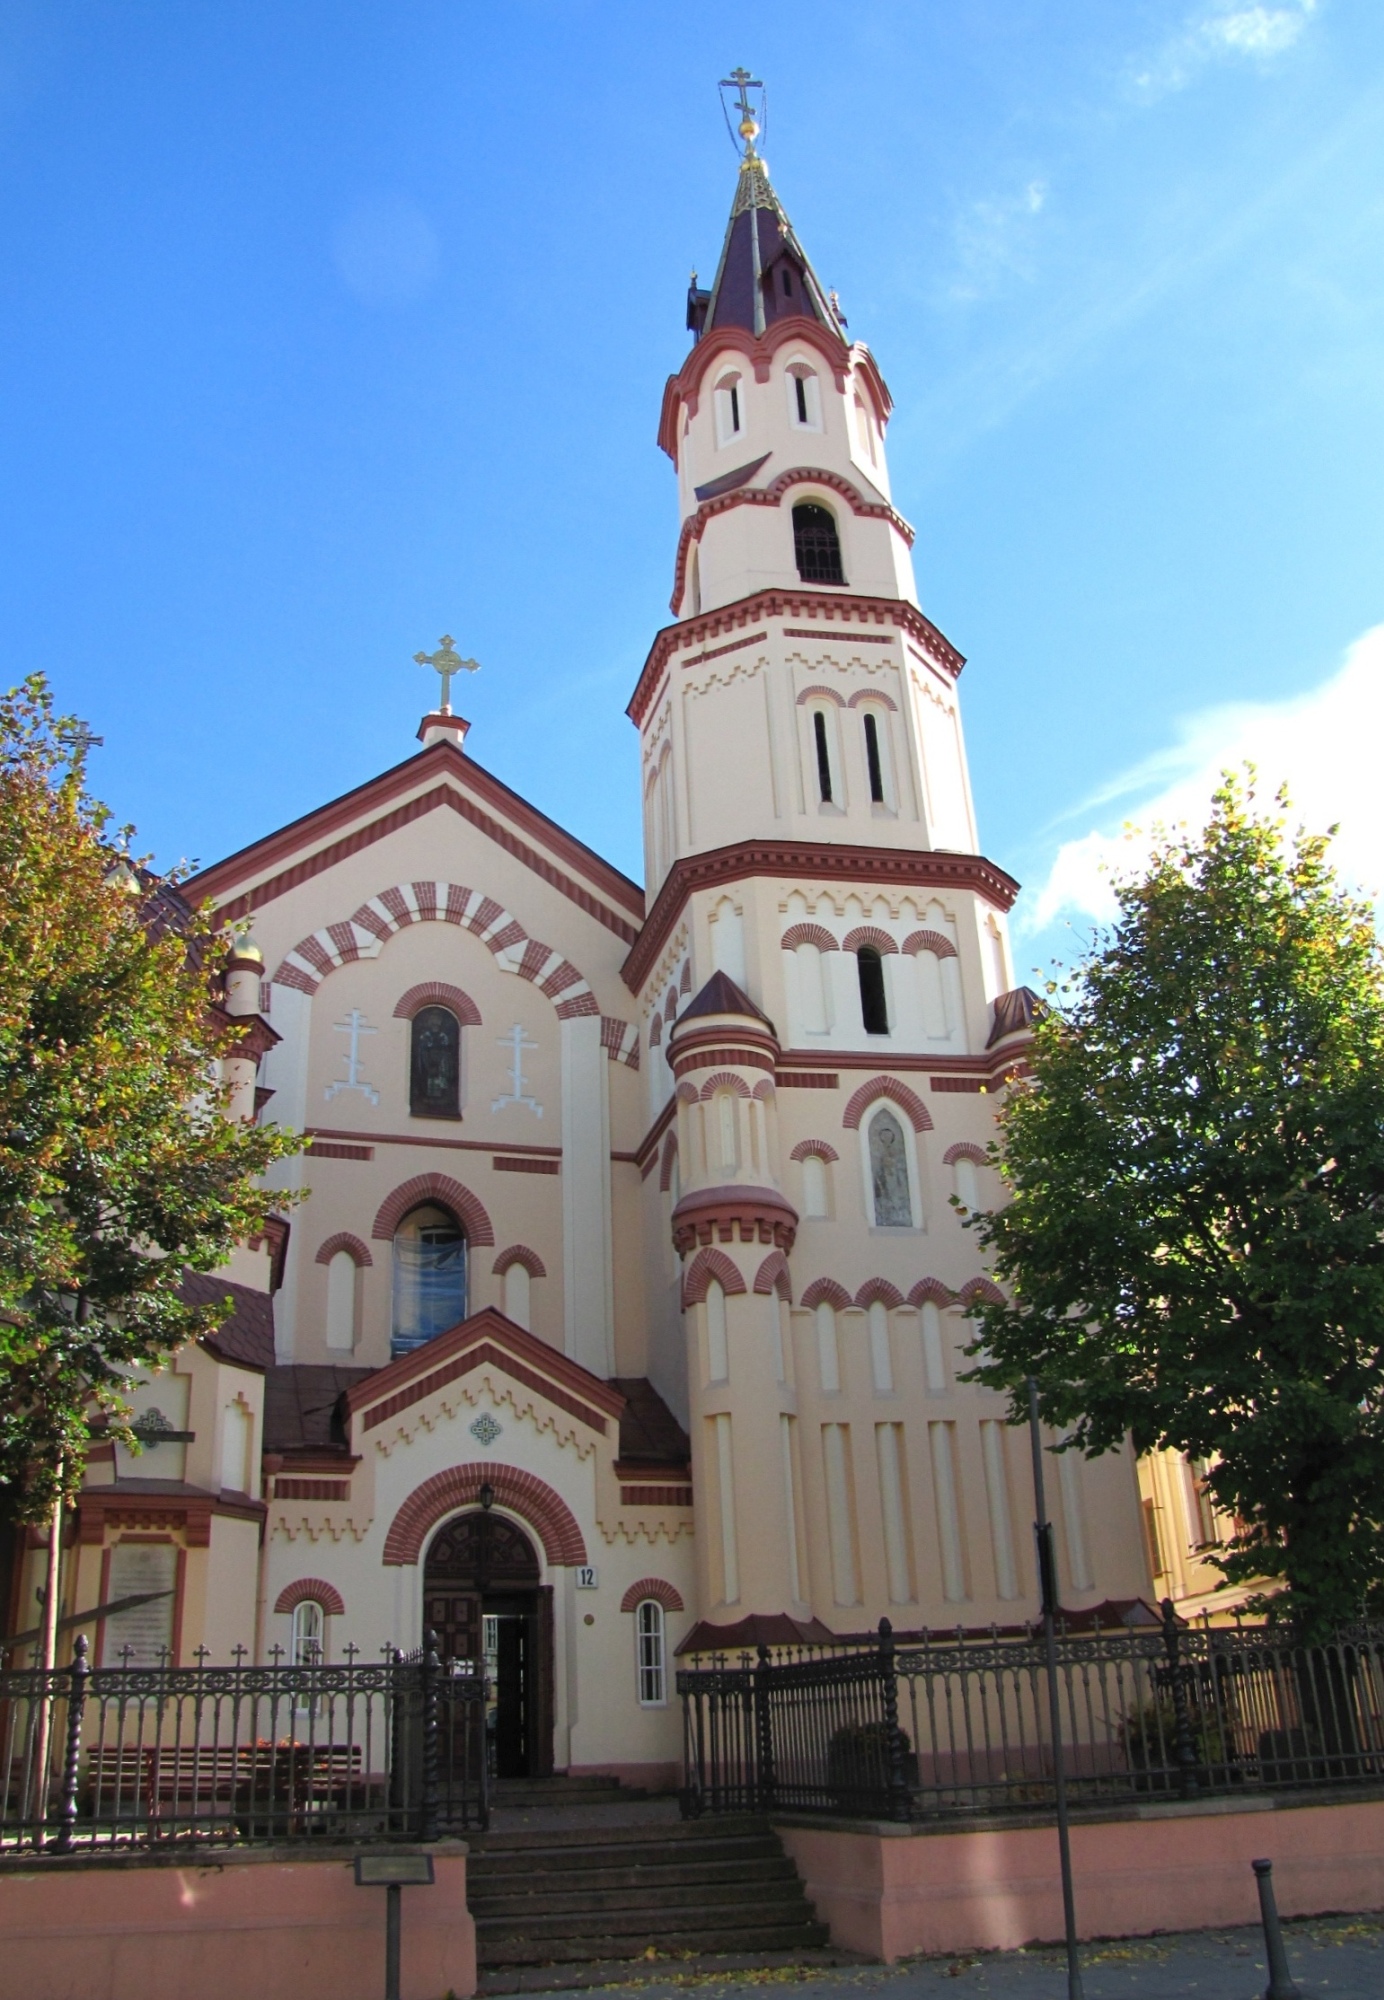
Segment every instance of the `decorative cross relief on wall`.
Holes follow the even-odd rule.
[[[502,1433],[502,1427],[489,1412],[481,1412],[468,1427],[471,1434],[482,1447],[489,1447]]]
[[[344,1020],[333,1024],[335,1031],[346,1033],[349,1039],[344,1056],[347,1074],[328,1085],[325,1092],[326,1099],[330,1101],[343,1091],[359,1090],[372,1105],[379,1103],[379,1092],[361,1075],[362,1057],[360,1044],[362,1037],[379,1031],[367,1025],[365,1015],[357,1008],[353,1008]]]
[[[527,1079],[523,1073],[523,1053],[537,1050],[537,1044],[528,1040],[521,1025],[516,1023],[507,1034],[498,1038],[500,1045],[510,1050],[509,1090],[496,1098],[492,1104],[492,1111],[497,1111],[509,1104],[524,1106],[532,1110],[537,1118],[543,1117],[543,1107],[537,1099],[526,1092]]]

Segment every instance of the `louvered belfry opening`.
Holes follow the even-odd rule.
[[[796,560],[800,580],[809,583],[844,583],[839,539],[835,521],[827,508],[815,502],[803,502],[794,506],[792,513]]]

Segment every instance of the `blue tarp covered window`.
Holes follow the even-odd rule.
[[[429,1208],[413,1212],[394,1237],[392,1354],[397,1355],[413,1350],[453,1327],[466,1316],[466,1240],[456,1221],[443,1210]]]

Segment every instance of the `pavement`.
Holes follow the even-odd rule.
[[[1047,1946],[1002,1953],[975,1953],[909,1960],[892,1967],[864,1964],[828,1969],[782,1965],[720,1970],[703,1958],[694,1969],[678,1970],[676,1961],[651,1962],[638,1979],[616,1979],[598,1989],[616,2000],[627,1994],[631,2000],[703,2000],[746,2000],[754,1987],[792,1987],[794,2000],[988,2000],[1067,2000],[1065,1954]],[[1085,1945],[1081,1953],[1084,2000],[1259,2000],[1268,1982],[1262,1934],[1257,1928],[1219,1930]],[[1305,2000],[1384,2000],[1384,1913],[1284,1923],[1284,1935],[1293,1976]],[[545,2000],[588,2000],[593,1988],[549,1989]]]

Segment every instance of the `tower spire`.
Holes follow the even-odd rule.
[[[688,294],[688,326],[697,338],[719,326],[739,326],[761,337],[773,320],[803,314],[838,332],[843,324],[809,261],[772,186],[766,162],[755,146],[765,123],[767,96],[763,83],[740,66],[721,82],[723,111],[740,159],[736,188],[715,279],[709,292],[698,290],[694,280]],[[738,113],[738,126],[731,127],[731,111]],[[736,93],[728,107],[725,92]],[[750,95],[760,92],[758,108]]]

